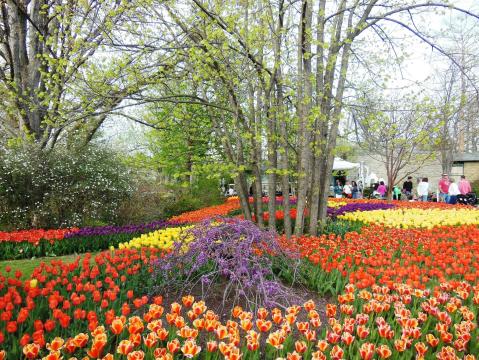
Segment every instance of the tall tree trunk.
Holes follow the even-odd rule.
[[[321,132],[322,124],[325,120],[320,116],[316,119],[314,137],[314,148],[312,161],[313,165],[312,172],[311,191],[310,214],[309,233],[313,236],[317,236],[320,195],[320,181],[321,177],[327,177],[327,174],[321,172]],[[324,19],[326,0],[320,1],[320,6],[317,17],[317,45],[316,49],[317,53],[316,62],[316,106],[320,108],[322,102],[324,90],[324,49],[323,45],[325,36],[324,35]]]
[[[304,214],[307,204],[307,198],[309,187],[311,163],[311,143],[310,115],[312,98],[311,65],[311,38],[312,6],[311,1],[302,0],[301,28],[299,35],[298,65],[301,65],[298,78],[299,81],[298,88],[304,88],[304,93],[298,93],[298,106],[299,122],[300,144],[300,154],[298,172],[298,187],[297,210],[295,226],[294,232],[297,237],[303,234],[305,215]]]

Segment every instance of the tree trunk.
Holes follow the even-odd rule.
[[[312,163],[313,163],[311,187],[310,217],[309,230],[310,235],[317,236],[321,183],[321,177],[326,178],[327,174],[321,172],[321,134],[322,124],[325,120],[321,116],[315,120],[314,147]],[[321,1],[317,17],[317,45],[316,49],[317,53],[316,64],[316,106],[320,107],[323,98],[324,86],[324,49],[323,45],[324,41],[324,18],[326,1]]]
[[[307,198],[309,187],[311,164],[311,143],[310,116],[312,96],[312,89],[311,76],[312,72],[311,63],[311,38],[312,6],[311,1],[303,0],[302,4],[301,23],[301,30],[299,34],[299,40],[298,63],[301,67],[299,73],[298,79],[299,81],[298,88],[304,88],[304,93],[298,92],[298,106],[300,142],[300,154],[298,172],[298,186],[297,209],[294,233],[297,236],[302,236],[304,227],[304,213],[307,206]]]

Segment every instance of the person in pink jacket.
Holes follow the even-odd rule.
[[[464,175],[462,175],[458,185],[459,190],[462,195],[466,195],[471,192],[472,192],[472,189],[470,184],[468,180],[467,181]]]

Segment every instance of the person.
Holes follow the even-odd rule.
[[[398,185],[395,185],[393,188],[393,199],[396,200],[401,200],[401,190],[400,190]]]
[[[336,198],[342,198],[343,190],[342,184],[341,184],[340,180],[336,180],[336,183],[334,187],[334,193]]]
[[[472,190],[471,186],[469,182],[464,175],[462,175],[458,185],[459,190],[462,195],[467,195],[467,194],[472,192]]]
[[[455,180],[451,178],[449,181],[450,181],[450,183],[448,191],[448,203],[451,204],[456,204],[457,202],[457,196],[462,193],[460,193],[458,185],[453,181]]]
[[[425,202],[428,200],[428,196],[429,188],[428,178],[422,178],[422,181],[418,184],[417,188],[418,200],[421,201]]]
[[[447,174],[442,174],[442,178],[440,179],[438,184],[439,194],[439,199],[437,199],[441,202],[448,202],[448,198],[449,188],[450,182]]]
[[[381,198],[384,198],[387,191],[387,189],[384,182],[385,181],[381,181],[379,184],[379,185],[376,191],[380,194]]]
[[[412,176],[408,176],[406,181],[403,184],[403,191],[407,199],[408,197],[408,200],[413,193],[413,187]]]
[[[357,181],[353,181],[351,182],[352,192],[352,198],[354,199],[358,199],[359,197],[359,188],[357,183],[355,182]]]
[[[352,196],[352,188],[349,182],[350,181],[346,181],[346,182],[343,188],[343,193],[346,198],[351,198]]]

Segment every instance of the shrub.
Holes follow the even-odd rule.
[[[7,149],[0,153],[0,223],[15,228],[46,227],[67,227],[87,224],[110,223],[115,221],[119,204],[129,196],[131,190],[129,172],[116,154],[98,145],[90,145],[81,149],[74,150],[60,146],[48,152],[33,146],[26,146]]]
[[[273,263],[277,266],[281,259],[283,268],[293,267],[292,258],[283,251],[277,242],[275,234],[261,230],[252,222],[235,219],[225,219],[218,222],[206,221],[196,226],[186,233],[185,237],[194,237],[193,241],[186,247],[181,239],[176,243],[171,253],[164,258],[158,260],[153,278],[156,282],[155,292],[164,294],[170,292],[184,291],[189,292],[196,285],[201,284],[201,289],[209,289],[209,284],[213,284],[222,279],[226,280],[227,285],[222,294],[224,304],[226,300],[235,304],[244,301],[253,308],[261,304],[267,307],[272,307],[295,299],[294,292],[283,285],[273,271]],[[208,296],[204,292],[201,297]]]

